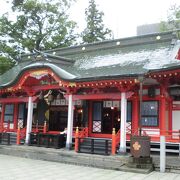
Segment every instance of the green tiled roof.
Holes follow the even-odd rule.
[[[25,61],[25,62],[20,63],[7,72],[1,76],[0,83],[2,88],[14,83],[17,82],[19,77],[23,75],[23,71],[24,72],[30,69],[50,68],[54,72],[60,77],[65,80],[70,80],[70,81],[76,77],[72,74],[59,67],[60,66],[51,63],[42,61],[38,62],[29,61]]]
[[[174,59],[180,47],[180,42],[177,38],[175,32],[166,32],[168,33],[163,33],[140,36],[109,41],[100,42],[96,43],[66,48],[50,50],[43,53],[45,54],[44,60],[36,61],[32,59],[33,55],[31,54],[23,56],[22,61],[17,65],[3,75],[1,76],[0,83],[1,87],[7,86],[16,81],[21,74],[28,69],[32,69],[37,68],[46,67],[50,68],[61,78],[68,81],[89,81],[101,79],[112,79],[121,78],[132,77],[147,73],[150,71],[155,71],[164,69],[175,68],[180,68],[180,60]]]

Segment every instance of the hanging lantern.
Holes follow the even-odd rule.
[[[39,97],[39,98],[41,101],[44,97],[42,92],[41,90]]]
[[[49,94],[48,97],[48,102],[52,102],[54,99],[53,95],[51,94]]]
[[[64,98],[63,94],[59,93],[56,98],[59,99],[63,99]]]
[[[61,94],[58,94],[56,98],[57,99],[61,99]]]

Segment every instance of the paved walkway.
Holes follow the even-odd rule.
[[[82,165],[87,166],[96,167],[104,169],[116,170],[125,171],[144,173],[147,173],[142,171],[145,171],[141,169],[140,170],[138,169],[134,170],[126,168],[125,163],[126,165],[129,159],[129,155],[123,156],[118,155],[118,154],[114,156],[106,156],[93,154],[75,153],[75,150],[69,151],[63,148],[61,149],[46,148],[42,147],[24,146],[26,145],[22,146],[13,145],[9,146],[1,145],[0,148],[0,154],[5,155],[9,155],[18,157],[22,157],[31,159],[42,160],[53,162],[58,162],[68,164]],[[166,172],[169,172],[180,173],[180,156],[175,155],[171,156],[169,154],[166,158]],[[159,171],[159,155],[155,154],[150,156],[154,157],[153,158],[153,161],[155,168],[156,171]]]
[[[89,167],[72,165],[59,163],[55,162],[51,162],[39,160],[34,160],[30,159],[11,156],[4,155],[0,155],[0,179],[3,180],[73,180],[80,180],[78,179],[85,180],[124,180],[128,179],[129,180],[165,180],[179,180],[180,178],[180,174],[170,173],[165,173],[153,172],[149,174],[141,174],[125,172],[111,170],[107,170]]]

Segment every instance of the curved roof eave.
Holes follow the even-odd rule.
[[[84,82],[89,81],[106,80],[110,80],[114,79],[114,80],[119,78],[123,79],[128,78],[136,78],[143,75],[148,72],[137,74],[128,74],[120,75],[102,76],[93,77],[81,78],[76,76],[55,65],[48,62],[49,63],[45,62],[41,63],[40,62],[36,63],[38,62],[31,64],[30,64],[21,69],[21,70],[18,74],[14,76],[15,78],[10,81],[0,85],[0,88],[6,88],[11,86],[17,83],[19,78],[23,75],[23,73],[29,70],[35,70],[41,68],[48,68],[52,70],[60,79],[71,82]]]
[[[167,71],[179,70],[180,69],[180,65],[176,65],[174,66],[168,67],[157,69],[149,70],[149,73],[156,73],[160,72]]]
[[[50,63],[36,63],[28,65],[21,69],[21,71],[16,75],[15,75],[14,79],[10,79],[12,80],[8,82],[4,82],[6,83],[0,85],[0,88],[5,88],[13,85],[17,83],[19,78],[23,75],[23,73],[29,70],[33,70],[41,68],[48,68],[52,70],[60,79],[68,81],[74,81],[72,80],[76,78],[76,76],[55,65]]]
[[[139,74],[129,74],[117,75],[105,76],[93,77],[81,78],[77,78],[73,80],[76,82],[86,82],[93,81],[108,80],[115,80],[119,79],[134,78],[139,78],[137,77],[142,76],[146,74],[147,73],[143,73]]]

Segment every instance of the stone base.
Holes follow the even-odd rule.
[[[149,169],[153,170],[153,166],[152,157],[143,157],[137,158],[133,157],[129,157],[129,159],[127,165],[128,167],[133,168]]]
[[[123,156],[128,156],[130,155],[126,152],[117,151],[117,154]]]
[[[67,144],[66,142],[66,149],[68,150],[72,150],[72,143]]]
[[[138,158],[134,157],[129,157],[129,161],[127,162],[131,163],[144,164],[152,164],[152,157],[142,157]]]

